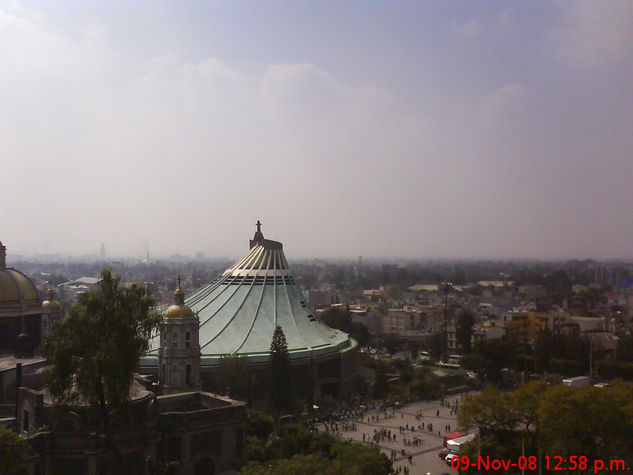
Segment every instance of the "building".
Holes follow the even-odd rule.
[[[41,338],[42,305],[39,294],[35,286],[27,276],[18,270],[6,266],[6,248],[0,241],[0,354],[14,354],[21,357],[32,355],[35,348],[39,346]]]
[[[113,438],[120,453],[133,473],[143,474],[160,473],[169,464],[177,464],[179,475],[209,475],[239,467],[245,460],[246,413],[244,403],[219,395],[199,391],[200,347],[198,337],[198,317],[184,303],[184,294],[179,285],[175,293],[175,302],[163,315],[159,349],[160,361],[165,367],[158,386],[148,378],[135,375],[126,405],[112,416]],[[121,463],[94,422],[94,407],[84,400],[75,401],[63,411],[57,410],[43,383],[44,360],[19,361],[14,358],[0,359],[0,382],[7,383],[0,396],[17,391],[17,398],[0,399],[0,408],[12,408],[0,422],[12,426],[27,439],[30,447],[28,462],[29,474],[79,473],[91,475],[116,472]],[[55,310],[50,291],[47,309]]]
[[[46,293],[46,299],[42,303],[41,331],[43,336],[47,335],[53,330],[63,317],[63,310],[60,302],[55,299],[55,293],[51,286]]]
[[[181,390],[200,390],[200,357],[199,334],[199,318],[184,302],[184,293],[180,286],[180,278],[178,278],[178,287],[175,292],[174,304],[165,311],[160,331],[160,346],[158,350],[159,382],[162,392],[171,392]]]
[[[420,330],[424,328],[424,320],[423,315],[420,311],[411,309],[401,309],[391,308],[382,316],[381,329],[381,333],[403,335],[409,330]]]
[[[114,416],[114,439],[134,473],[145,474],[156,473],[158,467],[163,467],[172,462],[178,462],[180,475],[208,475],[238,467],[245,461],[245,429],[246,423],[245,404],[225,397],[203,392],[182,392],[163,395],[155,394],[150,381],[137,376],[130,387],[130,399],[125,408]],[[25,384],[19,388],[16,425],[19,433],[26,437],[31,450],[28,460],[29,474],[78,473],[92,475],[116,472],[120,463],[113,455],[103,435],[98,433],[92,422],[95,408],[80,400],[66,411],[57,411],[47,392],[41,388],[41,373],[26,375],[32,387]]]
[[[532,344],[539,332],[549,328],[550,316],[546,313],[529,312],[521,311],[519,312],[509,312],[504,318],[507,338],[522,343]]]
[[[330,328],[321,321],[306,301],[296,283],[283,251],[282,243],[264,238],[259,221],[247,254],[214,280],[188,296],[183,302],[199,317],[199,326],[201,361],[200,369],[202,389],[210,388],[213,383],[213,376],[222,358],[230,355],[246,357],[251,373],[255,374],[254,391],[263,397],[270,356],[270,346],[275,328],[280,325],[286,338],[293,371],[293,383],[299,396],[309,400],[322,394],[338,395],[350,393],[356,373],[357,342],[341,331]],[[160,339],[155,337],[147,354],[141,361],[141,372],[158,376]]]

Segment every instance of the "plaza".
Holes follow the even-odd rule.
[[[404,474],[407,468],[410,475],[427,475],[458,474],[446,462],[438,457],[438,452],[443,449],[443,436],[457,430],[456,412],[452,408],[462,402],[462,395],[448,396],[444,401],[415,401],[399,407],[382,410],[378,408],[366,410],[363,415],[347,421],[341,421],[330,424],[321,424],[318,430],[325,430],[341,438],[379,447],[384,454],[393,460],[394,470]]]

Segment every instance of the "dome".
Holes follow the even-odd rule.
[[[194,312],[185,304],[185,294],[181,287],[180,277],[178,277],[178,285],[174,293],[174,304],[169,307],[164,314],[165,318],[190,318],[195,316]]]
[[[48,300],[44,300],[42,304],[42,308],[47,309],[57,309],[61,308],[61,304],[58,301],[54,300],[50,301]]]
[[[12,268],[0,268],[0,310],[5,310],[40,307],[40,302],[39,293],[28,277],[22,273]]]
[[[42,302],[42,308],[45,309],[49,309],[53,310],[60,309],[61,305],[58,301],[54,299],[54,292],[52,288],[48,288],[50,289],[46,292],[47,299]]]
[[[246,355],[254,363],[268,361],[273,333],[277,326],[281,326],[287,340],[290,359],[298,359],[337,354],[355,346],[356,342],[345,333],[327,326],[314,313],[296,283],[284,254],[282,243],[265,239],[258,223],[258,231],[250,243],[250,250],[246,255],[214,280],[186,297],[186,305],[200,318],[199,337],[203,365],[215,365],[224,355]],[[151,341],[147,357],[151,358],[157,351],[160,344],[157,337]],[[179,315],[183,306],[173,305],[166,312],[166,316]]]
[[[167,309],[165,313],[165,317],[170,318],[190,318],[194,316],[193,311],[189,307],[185,305],[173,304]]]

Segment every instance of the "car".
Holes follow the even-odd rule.
[[[457,457],[458,457],[456,454],[450,453],[444,458],[445,462],[449,465],[451,465],[452,460]]]

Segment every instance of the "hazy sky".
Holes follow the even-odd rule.
[[[170,2],[144,1],[0,2],[0,238],[12,253],[97,253],[103,241],[109,255],[140,255],[147,240],[152,255],[203,252],[211,256],[238,256],[246,252],[257,219],[262,219],[264,236],[284,242],[287,258],[312,257],[633,257],[633,1],[625,0],[539,2],[459,1],[274,1]]]

